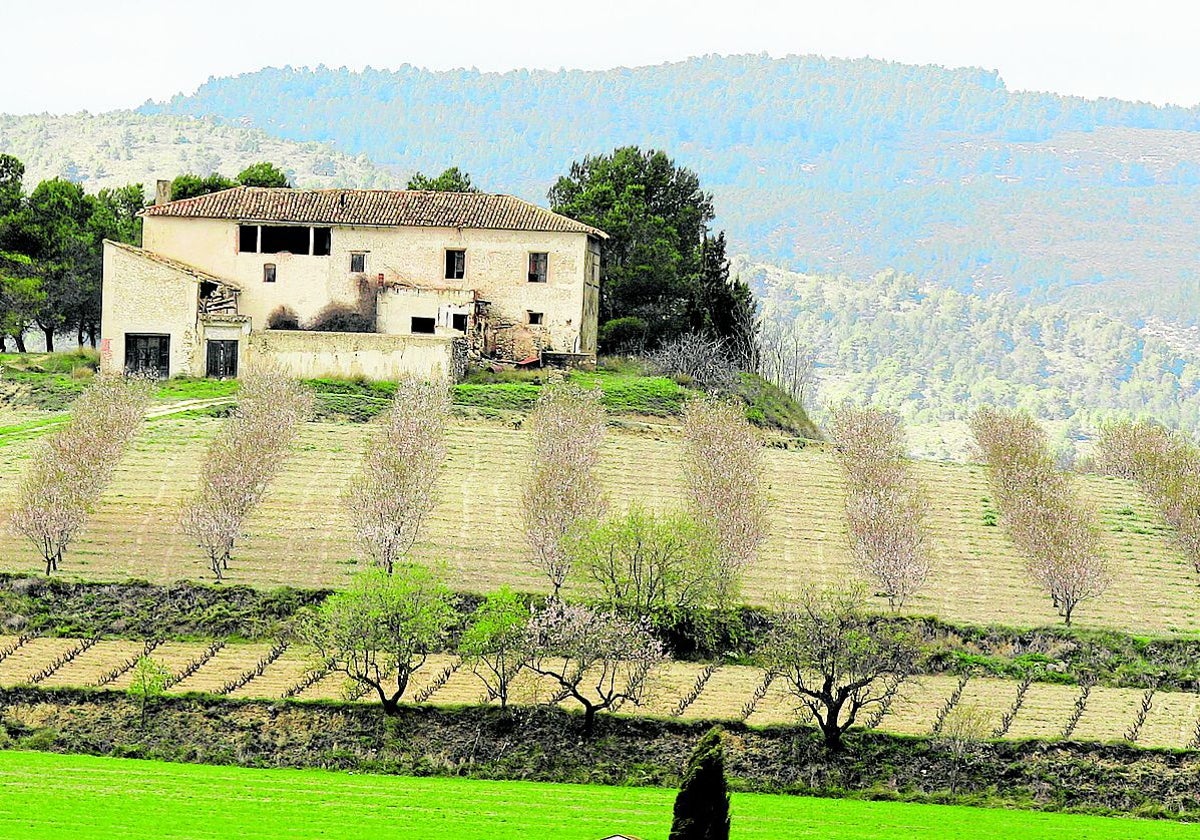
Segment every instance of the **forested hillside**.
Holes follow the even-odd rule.
[[[817,404],[831,404],[847,398],[864,399],[901,411],[912,425],[918,451],[925,455],[961,457],[967,454],[965,419],[982,405],[1021,407],[1051,422],[1063,451],[1075,449],[1071,440],[1090,434],[1107,418],[1120,414],[1150,416],[1171,425],[1194,430],[1200,423],[1200,353],[1192,340],[1150,324],[1140,330],[1099,311],[1035,302],[1007,292],[986,296],[948,289],[889,271],[866,277],[798,274],[740,259],[733,266],[761,298],[767,316],[793,322],[816,350]]]
[[[0,116],[0,152],[17,156],[26,166],[25,179],[30,186],[47,179],[59,177],[81,184],[88,193],[138,182],[151,191],[156,178],[170,179],[187,171],[203,176],[216,171],[231,177],[253,163],[265,160],[277,161],[298,187],[396,187],[391,176],[362,157],[355,158],[315,142],[298,143],[274,137],[260,130],[236,125],[218,125],[213,120],[166,116],[147,116],[130,112],[115,112],[107,114]]]
[[[196,94],[142,107],[144,112],[218,117],[290,139],[325,141],[405,173],[456,164],[475,174],[479,186],[544,202],[547,189],[573,160],[623,144],[665,148],[715,192],[719,226],[729,231],[732,249],[807,272],[867,274],[889,267],[962,290],[1010,289],[1139,318],[1153,314],[1195,322],[1200,308],[1192,270],[1200,261],[1200,239],[1193,235],[1200,192],[1200,109],[1162,108],[1142,103],[1010,92],[995,72],[909,66],[879,61],[740,56],[702,58],[661,66],[603,71],[432,72],[405,66],[396,71],[285,68],[208,81]]]

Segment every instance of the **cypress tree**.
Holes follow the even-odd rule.
[[[698,743],[690,759],[675,805],[670,840],[728,840],[730,831],[729,797],[724,772],[724,760],[721,728],[713,727]]]

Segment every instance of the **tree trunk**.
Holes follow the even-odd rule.
[[[389,697],[385,695],[381,692],[380,694],[382,707],[384,714],[391,717],[399,716],[399,694],[393,695]]]
[[[819,721],[825,748],[832,753],[840,753],[844,751],[845,747],[842,737],[842,731],[837,721],[839,716],[830,713],[825,721]]]
[[[54,352],[54,330],[51,328],[41,328],[45,336],[46,347],[46,351],[50,353]]]
[[[26,346],[23,333],[21,333],[13,336],[18,352],[23,354],[27,352]]]
[[[4,334],[0,334],[0,353],[7,352],[7,338]]]
[[[590,704],[585,704],[584,734],[586,739],[590,739],[594,733],[596,713],[596,707]]]

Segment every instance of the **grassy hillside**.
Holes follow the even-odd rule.
[[[161,582],[206,577],[204,557],[179,532],[176,518],[180,503],[195,488],[204,447],[221,421],[203,418],[165,418],[145,425],[63,568],[65,574],[103,580],[142,578]],[[306,423],[270,494],[249,520],[228,576],[231,582],[261,585],[338,586],[356,569],[353,539],[339,492],[356,469],[368,428],[362,424]],[[460,589],[484,591],[505,583],[532,591],[545,586],[526,562],[520,523],[519,483],[531,451],[528,433],[508,422],[463,421],[452,425],[440,500],[416,554],[424,561],[446,563]],[[979,466],[923,463],[919,469],[931,491],[930,513],[937,563],[931,584],[910,610],[963,622],[1038,625],[1058,622],[1048,600],[1032,588],[1003,529],[992,525],[985,475]],[[1119,628],[1138,633],[1192,633],[1200,630],[1196,601],[1196,574],[1171,546],[1166,528],[1131,483],[1085,476],[1079,488],[1101,518],[1105,546],[1117,567],[1116,582],[1102,601],[1081,606],[1078,624]],[[852,576],[841,510],[841,480],[833,458],[816,445],[801,449],[766,449],[771,500],[771,533],[760,563],[748,575],[745,594],[750,601],[767,604],[777,594],[810,582],[829,583]],[[604,488],[616,508],[636,500],[655,507],[679,503],[682,493],[678,438],[670,425],[645,424],[642,431],[612,429],[606,442],[601,473]],[[8,514],[23,465],[36,441],[20,440],[0,449],[0,519]],[[0,538],[0,570],[33,571],[39,567],[31,547],[7,531]]]
[[[623,830],[651,840],[665,840],[669,829],[674,790],[439,778],[388,777],[302,770],[217,767],[27,752],[0,752],[0,833],[12,840],[88,840],[123,835],[188,840],[215,837],[363,840],[391,835],[400,824],[410,836],[440,840],[525,840],[530,837],[590,840]],[[930,840],[965,837],[1020,837],[1024,840],[1056,840],[1084,837],[1094,840],[1185,838],[1200,837],[1200,827],[1168,822],[972,808],[733,793],[733,837],[742,840],[821,838],[825,840],[886,840],[897,837]]]
[[[16,155],[26,165],[26,186],[30,189],[41,180],[60,176],[82,184],[88,192],[138,182],[152,190],[155,179],[170,179],[186,171],[204,175],[217,171],[231,177],[252,163],[269,159],[279,165],[299,187],[395,187],[393,176],[370,163],[365,156],[350,156],[322,143],[285,140],[243,125],[219,125],[210,120],[169,116],[147,116],[126,111],[106,114],[42,115],[18,116],[0,115],[0,152]]]
[[[1130,315],[1157,314],[1195,323],[1199,300],[1192,278],[1200,243],[1193,234],[1200,184],[1200,110],[1008,90],[996,72],[809,56],[710,56],[654,66],[596,71],[435,72],[407,66],[394,70],[275,68],[207,82],[196,93],[143,107],[147,113],[211,116],[295,140],[322,140],[406,172],[462,165],[482,187],[540,200],[573,160],[626,144],[666,148],[712,189],[735,250],[808,272],[867,274],[890,267],[957,288],[1069,295],[1079,306],[1101,304]]]

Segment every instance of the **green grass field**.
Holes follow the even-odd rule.
[[[37,840],[153,837],[162,840],[233,838],[282,840],[403,837],[424,840],[541,840],[595,840],[620,831],[650,840],[666,840],[674,791],[649,788],[624,788],[433,778],[390,777],[296,770],[257,770],[0,750],[0,836],[10,840]],[[1143,840],[1200,838],[1200,826],[1166,822],[1017,811],[764,795],[734,794],[732,837],[738,840],[784,840],[791,837],[830,840],[940,840],[952,838],[1020,838],[1024,840]]]

